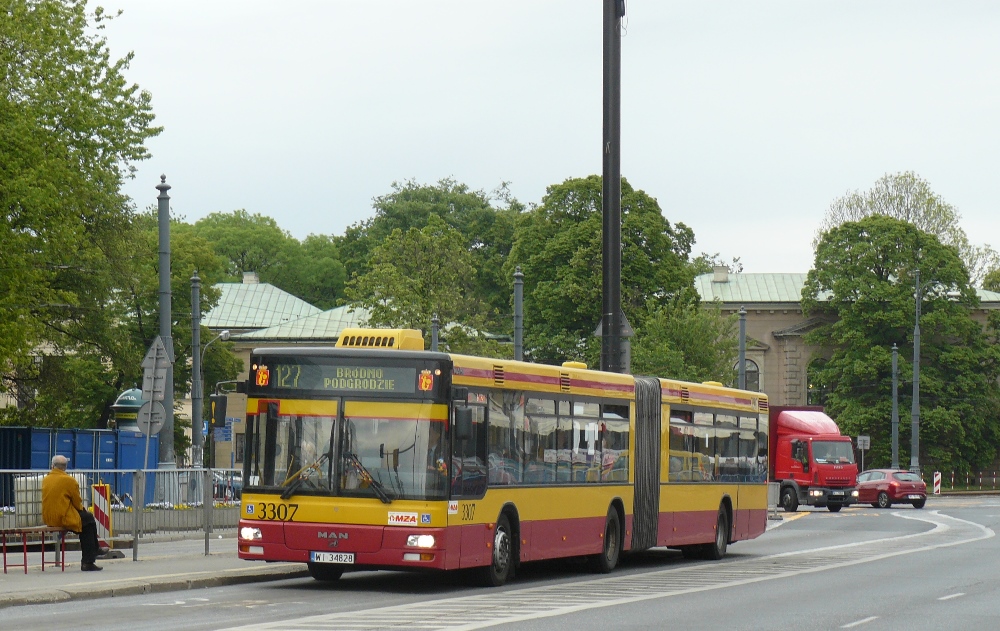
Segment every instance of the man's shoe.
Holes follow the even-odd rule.
[[[98,550],[98,556],[103,556],[107,554],[110,550],[111,549],[107,546],[100,546]]]
[[[103,568],[93,563],[81,563],[81,571],[101,571]]]

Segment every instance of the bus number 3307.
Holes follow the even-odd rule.
[[[263,520],[292,521],[298,509],[298,504],[279,504],[263,502],[253,504],[247,504],[246,515]]]

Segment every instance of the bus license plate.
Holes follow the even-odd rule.
[[[321,552],[312,551],[310,554],[310,559],[312,562],[325,563],[354,564],[354,553],[343,553]]]
[[[842,491],[831,491],[829,494],[832,496],[841,496],[845,493]]]

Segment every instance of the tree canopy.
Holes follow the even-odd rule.
[[[337,240],[348,279],[364,276],[376,265],[375,255],[380,245],[398,229],[404,234],[413,229],[421,230],[429,225],[432,217],[437,217],[461,237],[461,246],[471,254],[472,276],[469,290],[483,312],[483,320],[496,326],[510,314],[509,303],[511,277],[503,271],[511,248],[516,221],[524,207],[502,185],[491,193],[472,190],[465,185],[446,178],[433,185],[422,185],[412,181],[393,183],[391,192],[374,200],[374,214],[371,218],[348,227],[343,237]]]
[[[600,321],[602,278],[602,178],[596,175],[566,181],[548,188],[541,204],[520,217],[506,272],[511,277],[515,266],[520,266],[524,275],[525,314],[525,346],[535,361],[557,363],[569,358],[594,361],[599,344],[593,334]],[[693,231],[682,223],[672,225],[664,218],[657,201],[622,179],[622,309],[634,327],[641,324],[648,304],[661,305],[679,296],[689,302],[697,300],[693,287],[695,269],[688,261],[694,239]]]
[[[961,216],[958,210],[931,189],[930,184],[911,171],[884,175],[867,191],[854,191],[832,202],[825,215],[813,244],[817,246],[824,233],[845,222],[858,221],[866,217],[876,215],[891,217],[907,222],[919,229],[936,236],[942,244],[954,246],[968,269],[973,283],[978,284],[992,271],[1000,269],[1000,255],[989,244],[973,245],[959,223]]]
[[[104,17],[99,10],[91,23],[83,1],[8,0],[0,14],[0,89],[5,94],[0,103],[0,224],[0,305],[6,323],[0,332],[0,355],[24,355],[36,346],[46,326],[64,319],[80,300],[76,290],[108,292],[107,277],[92,274],[107,258],[123,255],[118,236],[129,217],[129,203],[118,189],[134,163],[146,157],[145,140],[161,131],[153,126],[149,95],[125,81],[123,74],[132,56],[113,62],[100,31]],[[86,289],[77,284],[79,280],[88,281]]]
[[[814,269],[809,272],[803,294],[803,312],[821,321],[805,340],[822,347],[826,361],[814,364],[814,376],[826,391],[826,407],[845,433],[872,435],[873,459],[889,463],[891,400],[891,347],[896,343],[901,358],[912,357],[917,269],[920,277],[920,461],[944,468],[981,467],[994,461],[998,450],[1000,353],[993,325],[985,328],[971,317],[971,310],[979,301],[955,247],[942,244],[938,238],[905,221],[878,215],[840,224],[825,232],[817,247]],[[900,376],[900,410],[911,409],[906,373]],[[909,423],[900,423],[900,462],[909,450]]]

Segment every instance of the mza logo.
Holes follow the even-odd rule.
[[[416,525],[418,522],[418,517],[417,513],[388,512],[388,525]]]

